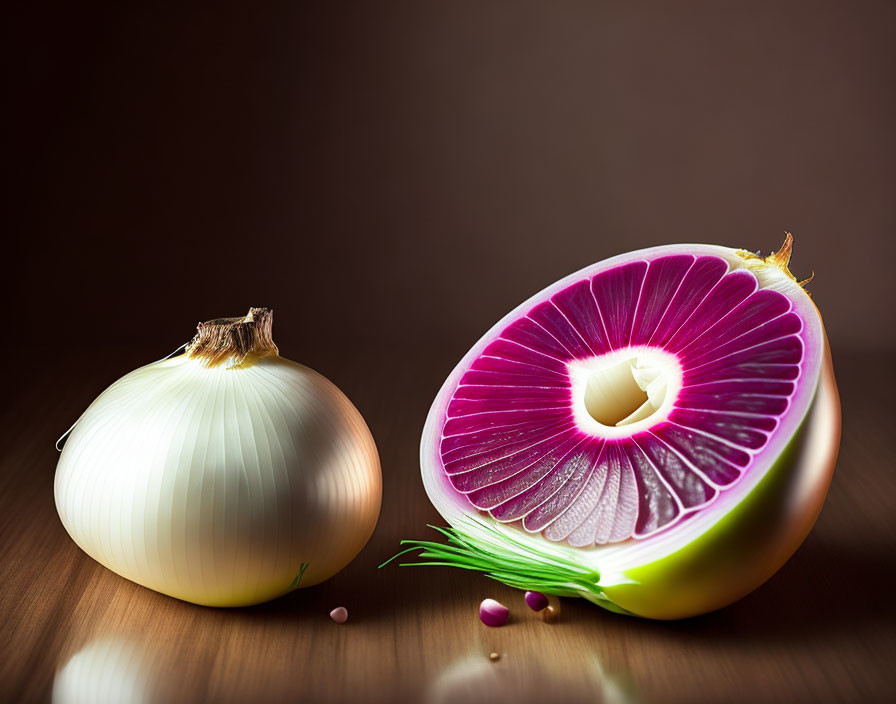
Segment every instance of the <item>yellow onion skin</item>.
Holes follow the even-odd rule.
[[[235,367],[210,367],[186,354],[139,368],[114,383],[86,410],[66,442],[56,470],[55,497],[60,520],[74,541],[89,555],[119,575],[164,594],[201,605],[234,607],[257,604],[327,579],[346,566],[367,542],[378,520],[382,491],[380,463],[372,435],[359,412],[339,389],[316,371],[276,355],[249,356]]]
[[[828,342],[825,338],[824,360],[814,401],[799,431],[759,484],[727,515],[702,536],[679,550],[651,563],[630,569],[623,574],[633,582],[606,587],[604,591],[611,601],[634,615],[661,620],[681,619],[713,611],[729,605],[750,593],[770,578],[791,556],[806,538],[821,511],[832,477],[838,453],[841,429],[840,403]]]

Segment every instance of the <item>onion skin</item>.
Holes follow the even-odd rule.
[[[815,399],[799,432],[759,484],[727,515],[708,532],[678,551],[655,562],[627,570],[625,576],[636,582],[605,587],[605,594],[617,605],[635,615],[660,620],[682,619],[720,609],[744,597],[769,579],[791,556],[804,541],[820,513],[833,473],[839,448],[841,429],[840,403],[828,342],[825,338],[825,355]]]
[[[139,368],[113,384],[86,410],[65,445],[55,475],[56,506],[66,531],[89,556],[127,579],[170,596],[203,605],[235,607],[260,603],[327,579],[347,565],[365,545],[377,523],[382,491],[380,464],[372,436],[359,412],[334,384],[307,367],[268,352],[262,357],[247,356],[236,368],[210,367],[186,354]]]

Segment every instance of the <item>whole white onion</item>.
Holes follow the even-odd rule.
[[[360,413],[337,387],[315,371],[279,356],[271,337],[272,311],[254,308],[246,317],[204,322],[184,354],[141,367],[115,382],[90,405],[73,429],[63,449],[55,476],[56,507],[67,532],[88,555],[122,576],[157,591],[202,605],[237,606],[264,602],[297,588],[320,583],[346,566],[367,542],[377,522],[381,501],[381,471],[374,441]]]

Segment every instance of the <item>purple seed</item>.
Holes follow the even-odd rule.
[[[341,607],[334,608],[329,614],[331,619],[335,622],[341,624],[346,622],[348,617],[348,612],[345,607],[339,606]]]
[[[485,626],[494,627],[499,627],[504,625],[507,621],[509,614],[509,609],[493,599],[487,598],[481,602],[479,613],[480,619]]]
[[[532,591],[526,591],[525,598],[526,603],[533,611],[538,612],[548,607],[549,603],[548,599],[543,593]]]

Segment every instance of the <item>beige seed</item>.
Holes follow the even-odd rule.
[[[556,611],[553,606],[549,606],[541,611],[541,615],[544,622],[549,623],[553,623],[556,619],[557,616]]]
[[[489,656],[489,659],[494,662],[500,659],[500,654],[496,652],[491,652]]]

